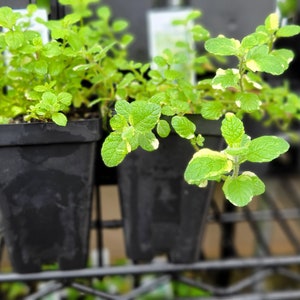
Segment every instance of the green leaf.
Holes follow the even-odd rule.
[[[246,49],[250,49],[259,44],[259,39],[258,41],[257,34],[255,33],[251,33],[253,34],[250,34],[244,37],[241,42],[241,47],[242,47]]]
[[[128,27],[128,22],[124,20],[117,20],[113,22],[112,27],[115,32],[120,32],[124,30]]]
[[[170,130],[170,126],[168,122],[164,120],[160,120],[157,125],[157,132],[159,136],[163,138],[167,137],[170,133],[171,129]]]
[[[108,21],[111,16],[111,11],[109,7],[110,6],[104,6],[100,7],[97,11],[97,15],[102,19]]]
[[[176,133],[181,137],[187,139],[191,139],[195,137],[195,135],[196,125],[191,121],[187,118],[183,116],[174,116],[171,121],[171,123]]]
[[[117,113],[123,116],[128,120],[131,112],[131,107],[129,103],[127,101],[123,100],[118,100],[115,105],[115,109]]]
[[[289,144],[283,139],[279,137],[275,136],[263,136],[252,140],[250,144],[248,149],[247,160],[251,162],[269,162],[278,157],[289,149]]]
[[[138,139],[139,145],[145,150],[150,152],[156,150],[159,146],[159,142],[158,140],[152,132],[147,132],[145,133],[139,134]]]
[[[50,92],[44,92],[42,96],[42,98],[43,102],[48,103],[51,105],[52,104],[56,102],[57,101],[57,97],[54,93]]]
[[[62,92],[58,94],[57,99],[59,102],[67,106],[70,106],[72,102],[72,95],[70,93],[64,92]]]
[[[101,150],[101,154],[104,164],[109,167],[113,167],[119,165],[124,159],[128,153],[127,148],[126,142],[122,138],[121,133],[113,132],[108,135],[103,144]]]
[[[61,126],[66,126],[67,122],[67,118],[64,114],[60,112],[57,112],[52,114],[52,121],[58,125]]]
[[[238,118],[232,113],[226,113],[225,118],[222,122],[221,129],[222,135],[229,146],[234,148],[236,144],[237,145],[240,145],[242,140],[245,133],[244,128],[242,121]]]
[[[13,10],[9,7],[5,6],[0,8],[0,26],[10,29],[16,24],[19,14],[13,12]]]
[[[222,175],[227,173],[232,170],[232,162],[228,159],[226,154],[211,150],[212,149],[203,148],[194,154],[187,167],[184,173],[184,177],[186,181],[190,184],[194,184],[200,186],[204,186],[208,180],[220,180]]]
[[[240,79],[239,70],[237,69],[230,69],[224,70],[219,68],[216,72],[216,76],[214,77],[212,81],[212,85],[214,89],[220,89],[224,90],[224,89],[232,87],[233,88],[239,88],[239,77]]]
[[[299,34],[300,32],[300,26],[298,25],[286,25],[286,26],[279,28],[280,29],[276,32],[276,36],[279,37],[291,37]]]
[[[110,119],[110,125],[113,130],[117,131],[121,131],[126,127],[128,126],[127,120],[123,115],[117,114]]]
[[[35,62],[34,67],[35,72],[39,75],[42,76],[46,75],[48,70],[48,65],[46,61],[42,60],[39,60]]]
[[[129,118],[131,125],[135,127],[135,129],[141,132],[146,132],[153,129],[155,127],[159,120],[161,112],[160,106],[154,103],[150,103],[146,101],[137,101],[130,104],[131,108],[131,112]]]
[[[201,134],[198,134],[195,141],[196,143],[199,147],[203,147],[205,139]]]
[[[167,65],[167,61],[161,56],[155,56],[153,59],[156,64],[160,67],[163,67]]]
[[[184,77],[184,73],[182,72],[176,71],[178,70],[172,70],[168,69],[164,71],[164,74],[166,79],[171,81],[179,79]]]
[[[209,101],[203,102],[201,108],[201,112],[202,116],[206,119],[213,120],[218,120],[223,114],[223,110],[224,108],[222,102],[213,100],[215,101]]]
[[[240,44],[241,43],[237,40],[232,38],[230,39],[225,37],[219,36],[221,37],[212,38],[206,41],[205,44],[205,49],[209,52],[216,55],[226,56],[237,55],[239,50]]]
[[[281,59],[269,53],[269,49],[267,45],[262,45],[256,47],[249,51],[249,52],[246,59],[246,65],[251,71],[256,72],[258,71],[263,72],[269,73],[273,75],[279,75],[283,73],[285,69],[285,67],[282,63]]]
[[[272,31],[276,31],[279,27],[279,17],[277,13],[273,13],[271,14],[267,17],[265,21],[265,25],[267,29],[267,30]]]
[[[23,32],[15,31],[10,31],[5,34],[5,40],[7,44],[10,49],[15,50],[23,46],[24,42],[24,34]]]
[[[285,70],[289,67],[289,63],[293,60],[294,56],[294,52],[290,50],[286,49],[276,49],[272,51],[271,54],[279,60],[281,64],[283,69]]]
[[[209,38],[210,36],[210,35],[209,31],[202,27],[201,25],[197,24],[191,29],[191,32],[195,41],[203,41]]]
[[[244,92],[242,93],[238,93],[236,97],[236,105],[244,111],[247,112],[252,112],[258,110],[260,107],[261,103],[260,99],[257,94]]]
[[[227,199],[233,204],[241,207],[247,205],[253,198],[253,197],[264,193],[265,189],[264,183],[253,173],[249,172],[245,172],[237,177],[227,177],[224,183],[223,187],[223,191],[225,195],[226,199]]]
[[[125,47],[129,45],[134,39],[134,36],[130,34],[124,34],[121,38],[120,42],[123,47]]]

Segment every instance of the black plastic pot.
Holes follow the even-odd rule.
[[[52,123],[41,123],[0,125],[0,211],[2,215],[2,225],[4,232],[4,236],[12,266],[16,272],[26,273],[39,271],[44,264],[58,263],[61,269],[75,269],[85,267],[88,251],[91,201],[92,195],[96,143],[100,138],[101,130],[99,119],[86,120],[70,122],[66,127],[60,127]]]
[[[209,184],[207,188],[203,189],[188,184],[184,181],[183,174],[187,164],[194,152],[193,147],[175,134],[171,134],[168,138],[160,140],[159,149],[153,152],[148,152],[140,150],[131,153],[118,168],[118,177],[120,197],[123,217],[126,248],[128,257],[135,261],[150,261],[158,254],[166,254],[171,262],[178,263],[189,263],[197,261],[199,257],[201,237],[213,191],[213,184]],[[220,126],[210,127],[213,122],[207,122],[199,118],[197,125],[199,132],[205,133],[206,145],[218,150],[223,143],[220,133]]]

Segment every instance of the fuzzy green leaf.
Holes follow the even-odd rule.
[[[46,75],[48,70],[48,66],[47,62],[43,60],[38,60],[40,61],[36,61],[34,65],[35,72],[39,75],[42,76]]]
[[[272,32],[278,29],[279,27],[279,18],[278,14],[274,13],[273,13],[268,16],[267,17],[265,21],[265,25],[267,29],[268,30]]]
[[[101,154],[103,161],[108,167],[112,167],[116,166],[122,162],[128,153],[127,148],[126,141],[123,140],[122,137],[121,133],[113,132],[105,139],[101,149]]]
[[[161,56],[155,56],[153,59],[156,64],[160,67],[163,67],[167,65],[167,61]]]
[[[113,22],[112,27],[115,32],[120,32],[124,30],[128,27],[128,22],[125,20],[117,20]]]
[[[72,95],[70,93],[64,92],[62,92],[58,94],[57,99],[58,101],[67,106],[71,105],[72,101]]]
[[[253,197],[264,193],[265,189],[264,183],[253,173],[249,172],[245,172],[237,177],[227,177],[224,183],[223,187],[223,191],[225,195],[226,199],[227,199],[233,204],[241,207],[247,205],[253,198]]]
[[[242,121],[238,118],[232,113],[226,113],[225,118],[222,122],[221,131],[224,138],[226,142],[229,146],[234,148],[235,145],[240,145],[242,140],[245,133],[244,128]]]
[[[18,18],[18,14],[14,12],[13,11],[10,7],[4,6],[0,8],[0,26],[6,28],[11,29],[15,24]]]
[[[24,34],[23,32],[15,31],[10,31],[5,34],[5,40],[9,48],[13,50],[17,49],[21,47],[23,47],[22,46],[24,42]]]
[[[110,10],[109,6],[101,6],[97,11],[97,15],[104,20],[107,20],[105,21],[109,20],[109,19],[111,16],[111,8]]]
[[[273,75],[278,75],[282,74],[285,70],[285,66],[283,65],[282,60],[271,53],[269,53],[269,49],[267,45],[262,45],[257,47],[256,47],[249,51],[246,62],[246,65],[251,71],[256,72],[258,71],[263,72],[269,73]]]
[[[145,132],[147,133],[139,134],[138,138],[138,142],[141,147],[145,150],[150,152],[156,150],[159,146],[159,142],[158,140],[152,132]]]
[[[212,82],[213,88],[218,89],[223,89],[223,90],[230,87],[235,88],[239,88],[239,78],[240,78],[238,69],[230,69],[224,70],[219,68],[216,72],[216,76],[213,78]]]
[[[128,121],[131,110],[131,107],[129,103],[127,101],[123,100],[118,100],[120,101],[116,101],[115,108],[116,112],[121,115],[125,117]]]
[[[300,26],[298,25],[286,25],[286,26],[279,28],[280,29],[276,32],[276,36],[279,37],[291,37],[300,33]]]
[[[237,40],[232,38],[230,39],[225,37],[219,36],[221,37],[212,38],[206,41],[205,44],[205,49],[209,52],[216,55],[226,56],[237,55],[240,46],[240,42]]]
[[[141,132],[146,132],[153,129],[156,125],[159,120],[161,112],[160,106],[154,103],[150,103],[146,101],[137,101],[130,104],[131,108],[131,110],[129,118],[131,125],[135,127],[135,129]]]
[[[164,138],[168,136],[169,135],[171,130],[170,127],[169,123],[168,122],[164,120],[160,120],[157,125],[157,132],[159,136]]]
[[[166,79],[171,81],[179,79],[184,77],[184,73],[180,72],[181,71],[167,69],[167,70],[164,71],[164,74]]]
[[[244,111],[247,112],[252,112],[257,110],[260,108],[261,102],[258,96],[259,95],[257,95],[253,93],[238,93],[236,99],[236,105]]]
[[[127,120],[123,115],[117,114],[110,119],[110,125],[113,130],[118,131],[122,131],[123,129],[124,128],[128,126]]]
[[[227,173],[231,171],[232,167],[232,162],[227,158],[226,154],[225,154],[205,148],[204,148],[195,153],[190,161],[185,171],[184,176],[185,180],[190,184],[194,184],[200,186],[204,186],[207,180],[220,180],[222,175]]]
[[[66,126],[67,122],[67,118],[64,114],[60,112],[57,112],[52,114],[52,121],[58,125],[61,126]]]
[[[223,104],[219,101],[207,101],[202,103],[201,112],[202,116],[206,119],[213,120],[218,120],[223,114],[223,108],[224,110]]]
[[[247,159],[251,162],[258,162],[260,163],[265,162],[269,162],[278,157],[289,149],[289,144],[283,139],[279,137],[273,136],[263,136],[252,140],[249,146],[248,150]]]
[[[181,137],[187,139],[191,139],[195,137],[195,133],[196,127],[194,123],[187,118],[183,116],[174,116],[171,121],[171,123],[176,133]]]

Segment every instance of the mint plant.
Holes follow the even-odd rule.
[[[102,6],[97,9],[95,18],[87,19],[93,15],[88,4],[100,1],[96,0],[60,0],[61,4],[70,6],[71,12],[61,19],[45,21],[41,18],[34,20],[49,30],[49,42],[43,41],[41,34],[30,27],[30,21],[37,10],[37,6],[32,4],[27,7],[27,14],[23,15],[7,7],[0,7],[0,25],[3,30],[0,34],[0,50],[1,54],[0,70],[1,74],[0,89],[1,100],[0,105],[0,123],[14,122],[16,120],[30,122],[36,120],[45,122],[52,121],[59,125],[64,126],[70,118],[86,117],[92,112],[98,113],[104,117],[108,115],[110,103],[116,100],[115,85],[122,80],[124,75],[120,68],[126,69],[127,59],[127,48],[134,37],[127,32],[128,22],[120,19],[113,21],[111,10],[106,6]]]
[[[254,196],[262,194],[265,190],[264,183],[260,180],[258,176],[251,172],[247,171],[240,173],[240,166],[247,161],[257,163],[270,162],[289,149],[289,144],[284,140],[276,136],[263,136],[252,140],[245,132],[242,121],[232,113],[227,113],[222,123],[221,131],[228,147],[221,152],[203,148],[197,151],[189,163],[185,171],[184,176],[185,180],[191,184],[195,184],[202,187],[207,185],[208,180],[220,181],[224,180],[223,190],[227,199],[235,205],[240,206],[246,205],[251,201]]]
[[[129,153],[140,147],[147,151],[155,151],[159,146],[159,138],[166,138],[172,130],[194,147],[195,153],[188,164],[184,174],[185,181],[204,188],[208,181],[224,181],[223,189],[225,197],[236,206],[246,206],[253,197],[264,192],[264,184],[257,175],[249,171],[240,172],[242,163],[249,162],[262,163],[271,161],[287,151],[290,146],[284,139],[274,136],[263,136],[252,140],[246,133],[242,120],[245,115],[249,115],[255,119],[260,120],[266,124],[276,124],[283,130],[287,130],[293,120],[299,120],[300,98],[290,91],[287,85],[276,87],[272,87],[264,78],[263,74],[280,75],[287,69],[294,55],[292,51],[285,49],[275,49],[274,44],[278,38],[286,38],[300,33],[300,27],[295,25],[279,26],[279,18],[277,14],[271,14],[266,19],[264,24],[257,27],[256,31],[244,37],[241,41],[223,36],[210,38],[208,31],[198,24],[191,29],[195,40],[204,46],[205,52],[198,52],[190,48],[188,43],[177,43],[184,51],[174,53],[168,48],[159,56],[155,57],[151,65],[155,64],[159,67],[148,72],[149,79],[145,80],[137,69],[132,71],[136,78],[131,75],[123,87],[117,86],[117,94],[121,99],[115,104],[115,114],[110,121],[112,131],[103,144],[101,154],[106,165],[115,166],[121,163]],[[185,116],[189,114],[197,114],[213,124],[217,120],[223,119],[221,127],[222,135],[227,145],[225,149],[218,151],[206,148],[204,138],[200,132],[196,132],[196,125]],[[221,62],[228,57],[233,56],[237,62],[235,67],[215,68],[215,75],[201,80],[195,84],[191,83],[176,69],[176,65],[184,62],[187,58],[185,51],[192,52],[194,68],[202,73],[206,70],[212,71],[214,61]],[[174,22],[176,26],[186,26],[186,22],[200,15],[200,13],[194,13],[186,20]],[[145,70],[149,65],[138,67]],[[129,104],[128,99],[135,99]]]

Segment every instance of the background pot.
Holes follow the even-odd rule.
[[[213,190],[213,183],[203,189],[188,184],[184,181],[183,174],[187,164],[194,152],[191,145],[173,133],[167,139],[161,139],[159,149],[153,152],[148,152],[141,150],[132,152],[118,168],[118,177],[120,197],[123,217],[126,248],[128,257],[136,261],[149,261],[159,254],[166,254],[173,263],[186,263],[198,260],[201,236]],[[216,122],[217,127],[212,127],[213,121],[207,122],[199,118],[197,122],[197,127],[201,133],[205,133],[206,146],[219,149],[223,142],[220,133],[220,123]],[[195,119],[196,115],[189,117]]]
[[[66,127],[60,127],[51,123],[13,124],[0,126],[0,207],[5,240],[12,265],[16,272],[34,272],[39,271],[42,265],[57,262],[61,269],[85,268],[88,251],[91,200],[93,184],[96,141],[100,139],[100,123],[98,119],[69,122]]]

